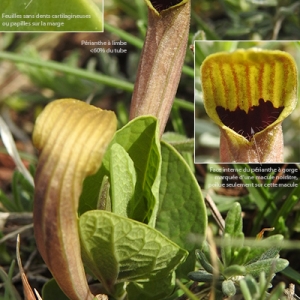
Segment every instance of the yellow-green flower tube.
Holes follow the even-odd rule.
[[[35,177],[34,214],[34,230],[37,245],[40,253],[56,281],[64,293],[72,300],[90,300],[95,299],[88,287],[82,262],[78,229],[77,216],[78,203],[82,188],[83,181],[87,176],[95,173],[99,168],[106,148],[116,130],[116,118],[113,112],[102,110],[78,100],[70,99],[62,99],[50,103],[39,116],[36,122],[33,134],[34,145],[41,151]]]

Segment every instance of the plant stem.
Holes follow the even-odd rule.
[[[167,122],[177,89],[181,74],[187,47],[190,18],[190,1],[184,0],[175,5],[167,1],[155,6],[154,2],[146,1],[148,8],[148,27],[145,42],[140,61],[138,72],[131,103],[130,116],[131,119],[143,115],[153,115],[160,121],[160,134],[162,135]]]

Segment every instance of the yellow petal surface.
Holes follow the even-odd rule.
[[[70,99],[61,99],[48,104],[37,120],[33,134],[34,145],[41,151],[35,178],[34,223],[35,236],[38,248],[49,269],[65,294],[71,299],[94,299],[88,287],[81,259],[77,219],[78,202],[82,189],[82,184],[85,177],[95,173],[99,168],[107,146],[116,130],[117,121],[114,113],[110,111],[105,111],[78,100]]]
[[[240,49],[233,52],[221,52],[210,55],[203,61],[200,72],[204,103],[207,113],[214,122],[219,125],[221,130],[220,155],[222,162],[238,161],[243,162],[280,162],[283,158],[283,141],[281,123],[295,108],[297,100],[297,71],[295,62],[291,55],[285,52],[277,50],[263,50],[256,48]]]
[[[276,124],[282,121],[295,107],[297,99],[297,72],[295,62],[291,55],[285,52],[276,50],[262,50],[255,48],[247,50],[241,49],[231,53],[226,52],[222,52],[210,55],[204,61],[201,67],[201,78],[205,107],[208,114],[218,125],[224,126],[215,108],[219,106],[234,112],[238,108],[248,113],[251,108],[260,104],[260,99],[271,102],[275,108],[283,107],[283,110],[279,117],[274,121]]]

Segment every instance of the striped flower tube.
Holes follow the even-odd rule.
[[[78,100],[72,99],[61,99],[54,101],[47,105],[36,121],[33,136],[33,142],[36,148],[40,150],[40,154],[35,177],[34,213],[34,229],[36,242],[41,255],[60,288],[69,299],[76,300],[94,300],[95,296],[91,292],[88,285],[81,257],[80,239],[78,229],[78,219],[77,214],[79,199],[82,190],[83,180],[88,176],[96,173],[100,167],[105,150],[116,130],[117,122],[115,114],[111,111],[106,111]]]
[[[160,134],[162,135],[169,117],[170,113],[181,75],[182,68],[185,58],[188,39],[190,20],[190,0],[167,0],[163,1],[153,0],[145,0],[148,7],[148,26],[143,49],[139,64],[136,80],[132,97],[130,112],[130,119],[145,115],[151,115],[156,117],[159,122]]]
[[[230,53],[222,52],[210,55],[203,61],[200,72],[205,109],[210,118],[219,126],[221,135],[220,140],[220,162],[281,162],[283,158],[283,137],[281,123],[295,108],[297,100],[297,70],[294,60],[290,54],[277,50],[263,50],[255,48],[246,50],[240,49]]]

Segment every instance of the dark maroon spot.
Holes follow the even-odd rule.
[[[258,106],[252,106],[247,113],[243,110],[238,107],[233,111],[231,111],[220,106],[216,106],[216,110],[223,124],[230,128],[250,141],[253,135],[253,132],[256,133],[261,131],[274,122],[279,116],[284,108],[283,106],[276,108],[273,105],[269,100],[265,101],[260,97]]]
[[[182,2],[182,0],[153,0],[149,2],[151,2],[153,7],[160,13],[160,12],[169,8]]]

